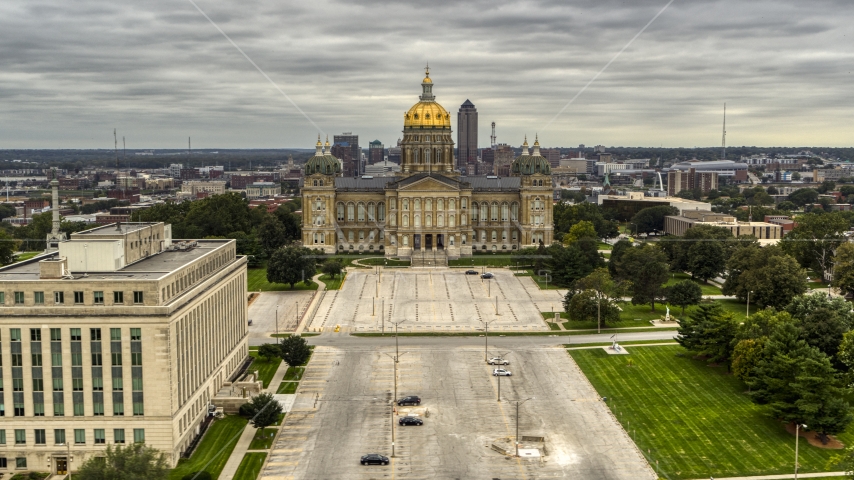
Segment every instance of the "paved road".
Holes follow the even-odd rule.
[[[568,478],[614,480],[654,480],[655,475],[564,349],[535,342],[520,344],[527,337],[512,337],[518,344],[494,345],[492,353],[506,353],[514,376],[501,379],[501,402],[497,402],[498,378],[492,376],[477,338],[401,338],[401,355],[398,370],[398,396],[417,394],[424,400],[419,409],[401,408],[398,414],[415,413],[424,416],[425,426],[396,428],[394,463],[388,467],[359,465],[359,456],[369,452],[391,455],[391,426],[398,418],[392,415],[390,403],[394,396],[394,362],[386,354],[394,355],[394,344],[385,338],[339,338],[347,346],[318,347],[301,385],[296,401],[270,454],[260,479],[395,478],[403,479],[522,478]],[[547,456],[537,459],[517,459],[492,450],[492,443],[515,436],[516,410],[510,400],[532,398],[520,407],[519,426],[521,436],[545,437]],[[336,340],[325,336],[311,339],[325,342]]]
[[[276,316],[277,304],[279,317],[278,328],[280,332],[292,331],[296,328],[297,314],[297,302],[299,302],[299,308],[304,310],[305,302],[309,301],[313,293],[312,291],[285,291],[281,292],[263,292],[249,307],[248,314],[253,323],[249,328],[249,339],[252,346],[271,342],[269,335],[276,332]]]

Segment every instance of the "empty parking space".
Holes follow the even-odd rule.
[[[483,363],[484,349],[470,346],[402,346],[398,373],[398,397],[417,394],[423,399],[420,407],[393,407],[394,376],[393,347],[359,347],[346,350],[318,346],[304,378],[311,387],[304,392],[301,385],[296,401],[271,452],[270,459],[260,478],[269,479],[300,478],[398,478],[405,479],[450,478],[544,478],[653,479],[654,475],[565,351],[558,347],[514,348],[505,350],[513,376],[501,378],[501,403],[498,399],[498,378],[491,375],[492,367]],[[496,452],[491,445],[515,437],[516,409],[513,400],[529,399],[519,409],[520,435],[545,438],[545,456],[538,459],[519,459]],[[394,442],[395,455],[390,466],[360,466],[359,457],[367,453],[392,454],[392,422],[395,422]],[[398,417],[415,413],[425,420],[423,426],[396,427]]]

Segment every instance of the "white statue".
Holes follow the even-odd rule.
[[[670,315],[669,306],[667,306],[666,309],[666,314],[665,321],[670,321]]]

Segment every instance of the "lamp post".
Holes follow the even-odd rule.
[[[746,317],[749,317],[749,313],[750,297],[751,291],[748,291],[747,296],[746,313]]]
[[[479,321],[485,325],[485,347],[484,356],[485,362],[488,362],[488,328],[489,324],[497,320],[498,319],[496,319],[488,321],[480,320]]]
[[[515,454],[517,458],[519,455],[518,451],[519,447],[519,407],[526,402],[535,398],[536,397],[530,397],[524,400],[516,400],[516,423],[515,446]]]
[[[798,423],[796,423],[796,441],[795,456],[794,479],[797,480],[798,476],[798,471],[799,467],[798,460],[798,451],[799,429],[802,428],[807,428],[807,425]]]
[[[71,465],[72,459],[71,455],[70,446],[70,442],[66,441],[65,445],[67,449],[66,466],[66,471],[68,475],[68,480],[72,480]]]
[[[279,317],[278,313],[279,309],[279,305],[277,303],[276,308],[275,328],[276,334],[276,341],[278,344],[279,340],[278,321]]]
[[[392,443],[392,457],[396,456],[395,455],[395,438],[394,415],[394,406],[397,401],[397,364],[399,363],[400,353],[399,355],[396,350],[395,356],[392,356],[387,353],[383,353],[393,360],[394,370],[394,395],[392,401],[392,416],[391,421]]]

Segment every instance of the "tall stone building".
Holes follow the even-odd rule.
[[[303,244],[328,252],[383,252],[385,256],[411,258],[414,264],[446,265],[447,259],[470,255],[474,252],[510,252],[520,248],[552,243],[552,182],[549,162],[540,153],[537,141],[531,154],[526,140],[521,154],[510,166],[509,177],[487,176],[461,176],[455,166],[450,114],[436,101],[432,91],[433,82],[428,73],[422,82],[422,95],[404,116],[401,170],[395,177],[369,178],[349,178],[342,176],[341,164],[318,140],[315,155],[306,162],[303,186]]]
[[[473,164],[477,162],[478,154],[478,145],[477,141],[478,125],[478,114],[475,106],[467,99],[461,106],[458,112],[458,139],[457,143],[458,153],[458,168],[462,173],[467,164]]]
[[[358,135],[354,135],[350,132],[345,132],[340,135],[334,135],[333,139],[334,143],[332,148],[336,150],[337,158],[342,160],[344,172],[344,176],[355,177],[362,175],[364,171],[361,160],[361,149],[359,145]]]

